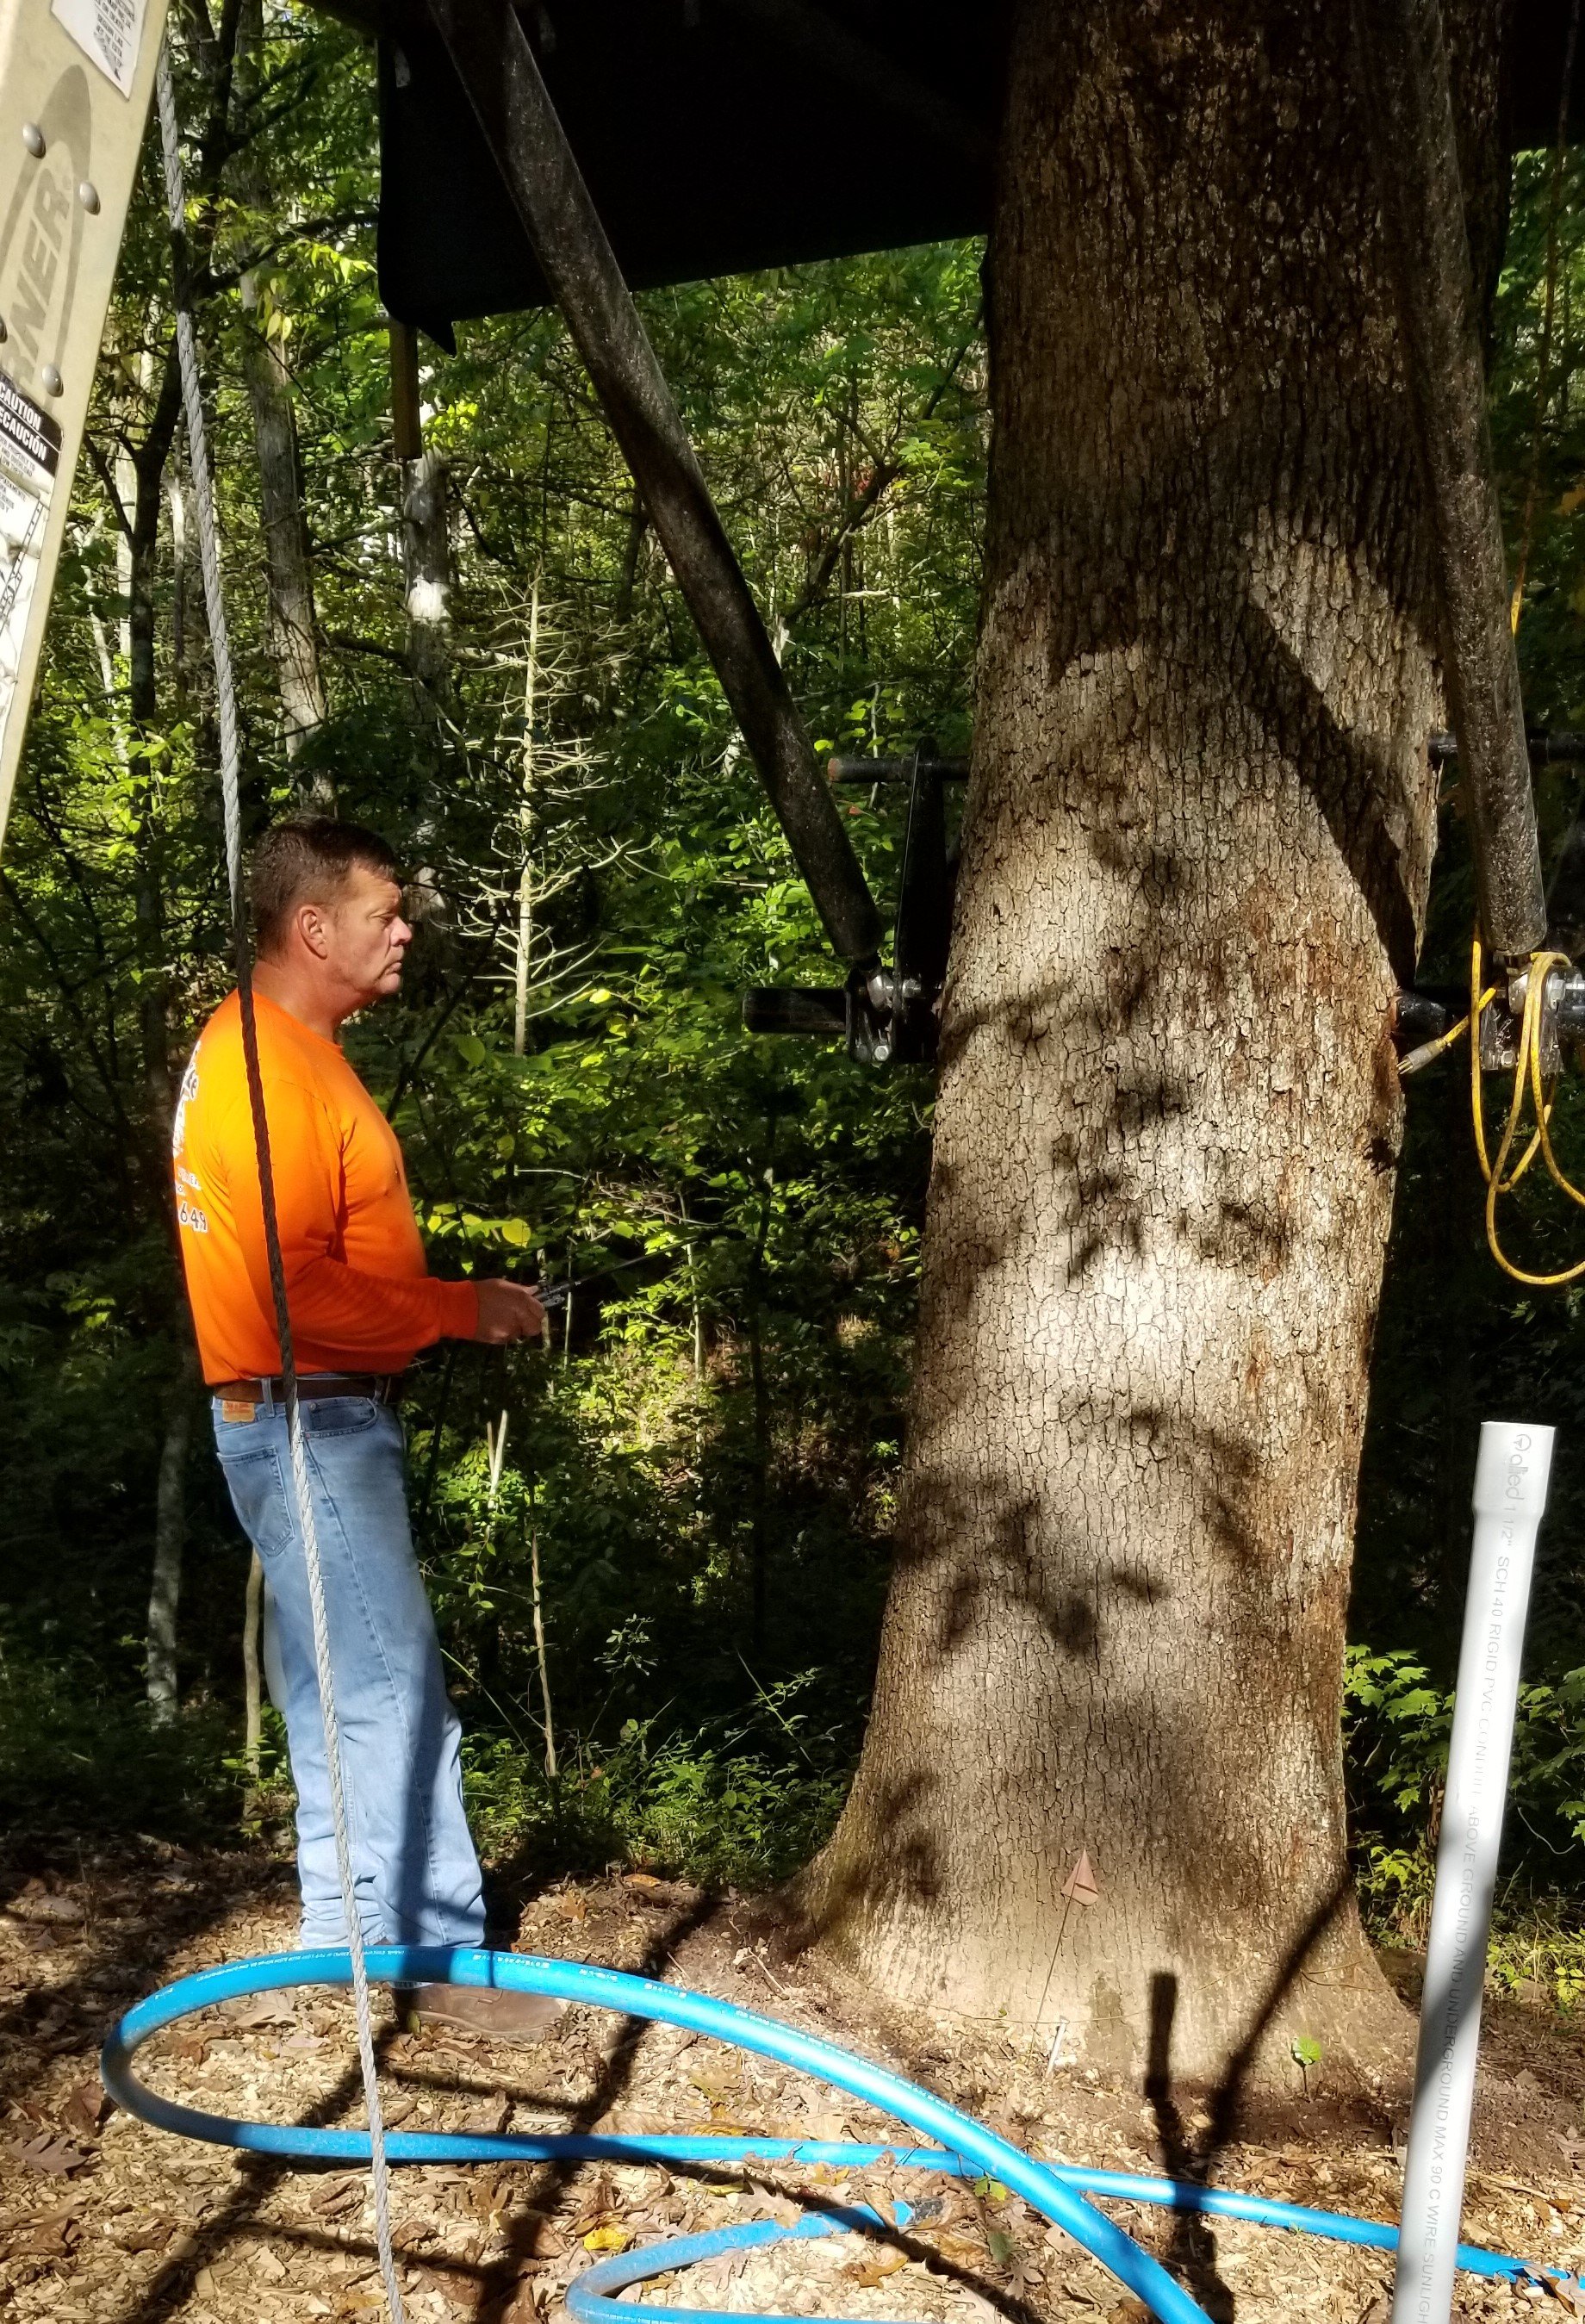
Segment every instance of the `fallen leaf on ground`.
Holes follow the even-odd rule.
[[[4,2142],[5,2151],[29,2168],[49,2176],[62,2176],[81,2166],[88,2158],[66,2140],[43,2134],[24,2144],[14,2141]]]
[[[75,2086],[69,2093],[61,2111],[67,2126],[79,2135],[88,2136],[96,2135],[102,2121],[111,2104],[98,2079],[95,2077]]]
[[[242,1996],[217,2005],[219,2014],[232,2025],[247,2028],[272,2024],[294,2025],[297,2022],[297,2009],[278,1996],[263,1994],[255,1996]]]
[[[935,2238],[935,2246],[942,2259],[949,2264],[966,2271],[977,2269],[984,2264],[987,2255],[984,2245],[955,2235],[941,2234]]]
[[[360,2178],[346,2178],[333,2181],[311,2199],[310,2208],[320,2216],[335,2216],[346,2210],[362,2200],[364,2183]]]
[[[26,1922],[47,1921],[59,1923],[79,1923],[86,1918],[82,1906],[69,1897],[51,1894],[29,1895],[24,1893],[17,1897],[7,1910],[5,1917]]]
[[[12,2254],[52,2256],[64,2255],[81,2234],[81,2223],[77,2215],[77,2207],[72,2204],[36,2221],[10,2247]]]
[[[452,2307],[471,2311],[476,2308],[479,2292],[478,2279],[468,2271],[425,2269],[419,2272],[419,2289],[437,2292]],[[360,2292],[355,2296],[360,2304],[373,2307],[383,2305],[383,2293],[376,2285],[370,2293]]]
[[[631,2239],[629,2228],[613,2223],[592,2229],[582,2237],[585,2249],[593,2253],[619,2251],[624,2248]]]
[[[617,2190],[611,2178],[605,2172],[600,2172],[583,2191],[582,2200],[571,2222],[573,2233],[578,2234],[604,2221],[620,2207]]]
[[[161,2249],[169,2241],[173,2231],[172,2222],[158,2218],[140,2219],[130,2214],[111,2222],[106,2231],[110,2240],[124,2252],[134,2253]]]
[[[871,2290],[887,2277],[898,2272],[908,2264],[908,2255],[900,2253],[886,2252],[844,2271],[860,2287]]]
[[[723,2061],[706,2060],[689,2068],[687,2078],[695,2089],[711,2099],[719,2099],[730,2090],[736,2091],[742,2080],[739,2071]]]

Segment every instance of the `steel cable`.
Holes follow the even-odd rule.
[[[258,1040],[243,878],[239,724],[220,568],[220,544],[205,420],[197,338],[191,309],[184,182],[168,47],[161,45],[156,82],[175,283],[175,330],[198,532],[203,587],[216,678],[226,854],[246,1080],[256,1148],[268,1267],[280,1347],[281,1385],[293,1483],[309,1591],[338,1876],[346,1927],[358,2049],[369,2128],[369,2155],[378,2257],[392,2324],[406,2324],[392,2240],[385,2137],[374,2053],[369,1985],[352,1858],[327,1618],[309,1461],[301,1419],[288,1290],[280,1236]]]

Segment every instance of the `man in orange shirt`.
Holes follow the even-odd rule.
[[[277,1212],[327,1610],[360,1922],[367,1943],[480,1944],[484,1928],[481,1873],[462,1807],[458,1721],[446,1691],[434,1622],[411,1546],[396,1388],[414,1352],[443,1337],[504,1343],[539,1333],[544,1314],[532,1291],[507,1281],[446,1282],[429,1276],[395,1135],[337,1045],[343,1021],[399,986],[409,941],[395,859],[379,835],[354,825],[303,816],[273,826],[255,849],[250,879],[256,940],[255,1011]],[[233,992],[207,1023],[183,1081],[174,1129],[175,1189],[185,1271],[204,1377],[213,1390],[217,1443],[235,1508],[263,1565],[273,1632],[272,1687],[286,1722],[294,1778],[304,1945],[345,1943],[306,1574],[281,1399],[281,1362],[237,995]],[[506,2034],[539,2033],[556,2012],[538,1996],[428,1987],[416,1997],[420,2012]]]

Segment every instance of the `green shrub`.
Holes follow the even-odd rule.
[[[1520,1687],[1499,1890],[1488,1959],[1488,1981],[1507,1991],[1550,1992],[1560,2007],[1571,2010],[1585,1995],[1585,1914],[1577,1900],[1585,1867],[1585,1671],[1572,1671],[1553,1681]],[[1344,1711],[1351,1825],[1361,1910],[1373,1934],[1419,1948],[1426,1941],[1434,1882],[1435,1851],[1452,1721],[1453,1692],[1434,1686],[1424,1665],[1410,1654],[1351,1647],[1347,1657]]]
[[[186,1704],[168,1724],[155,1723],[146,1704],[82,1660],[47,1665],[9,1647],[0,1655],[0,1828],[27,1832],[143,1831],[161,1838],[193,1840],[235,1831],[242,1806],[241,1784],[235,1760],[235,1720],[225,1708],[202,1700]]]
[[[695,1733],[661,1729],[659,1718],[626,1720],[614,1748],[597,1756],[580,1745],[554,1784],[537,1757],[514,1738],[481,1738],[464,1747],[470,1818],[484,1852],[591,1868],[615,1862],[683,1877],[708,1887],[765,1888],[786,1878],[814,1854],[833,1829],[852,1773],[834,1737],[806,1738],[793,1702],[812,1682],[807,1673],[764,1693],[746,1716],[710,1722]]]

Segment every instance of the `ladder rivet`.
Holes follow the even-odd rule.
[[[47,392],[52,396],[58,396],[62,392],[63,382],[61,373],[54,364],[47,364],[41,367],[41,382]]]
[[[42,131],[36,124],[30,122],[23,124],[22,134],[25,150],[35,159],[43,157],[46,148],[46,143]]]
[[[79,202],[85,210],[91,215],[97,215],[101,206],[97,190],[91,181],[84,180],[78,185],[78,195]]]

